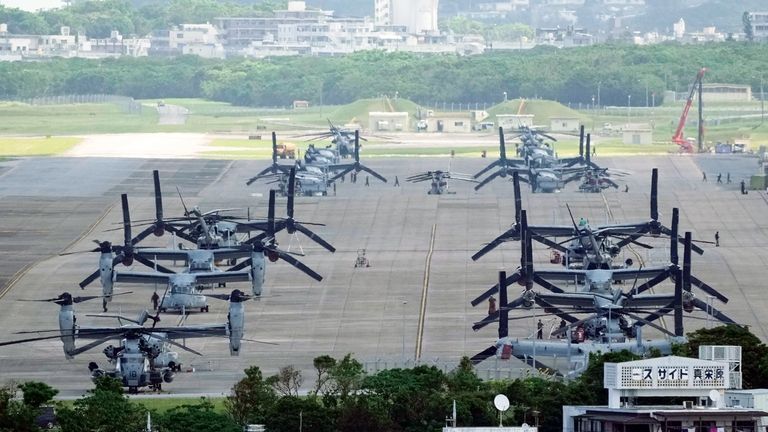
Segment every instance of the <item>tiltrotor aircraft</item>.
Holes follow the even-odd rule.
[[[697,308],[725,323],[735,323],[731,318],[695,297],[691,289],[693,285],[726,303],[728,299],[708,285],[691,276],[691,234],[685,233],[685,250],[683,267],[679,266],[677,259],[677,221],[674,215],[670,239],[670,264],[646,269],[548,270],[534,270],[532,260],[532,241],[527,229],[527,218],[524,210],[521,215],[521,265],[513,275],[500,274],[499,283],[471,302],[475,306],[498,291],[500,300],[498,309],[472,327],[477,330],[492,322],[499,321],[499,339],[495,344],[472,358],[473,362],[477,363],[495,355],[503,360],[514,356],[522,359],[538,368],[548,367],[535,360],[535,356],[546,357],[576,358],[585,367],[585,355],[591,352],[607,352],[627,349],[640,355],[652,347],[668,354],[672,342],[680,342],[683,335],[683,311],[690,312]],[[542,308],[544,314],[554,314],[570,324],[554,333],[570,332],[571,327],[578,327],[583,343],[573,343],[570,333],[567,342],[557,342],[511,339],[508,330],[509,312],[520,307],[529,308],[535,304]],[[639,334],[640,327],[649,325],[673,337],[669,340],[643,341]],[[642,293],[670,278],[675,281],[675,293],[647,295]],[[671,312],[675,318],[674,334],[652,323]],[[516,281],[526,286],[518,298],[508,302],[507,286]],[[612,286],[615,280],[635,280],[634,286],[627,292]],[[576,292],[567,292],[552,282],[572,281],[577,284]],[[534,283],[552,292],[545,294],[534,292],[532,287]],[[580,319],[572,315],[582,313],[590,314],[587,318]],[[636,342],[629,342],[628,338],[636,338]],[[646,280],[641,284],[637,284],[638,280]]]

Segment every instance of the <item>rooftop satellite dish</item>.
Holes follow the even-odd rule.
[[[494,405],[499,412],[499,421],[500,419],[499,427],[503,427],[502,422],[502,413],[508,409],[510,405],[508,398],[503,394],[497,394],[494,399]]]
[[[510,404],[510,403],[507,397],[503,394],[499,394],[495,396],[494,401],[494,405],[498,411],[505,411],[509,408]]]
[[[716,390],[714,389],[709,392],[709,399],[713,402],[717,402],[720,398],[720,393]]]

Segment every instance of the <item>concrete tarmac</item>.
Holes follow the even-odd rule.
[[[247,366],[258,365],[268,376],[290,363],[303,371],[306,387],[312,384],[312,359],[325,353],[339,358],[350,352],[370,370],[387,366],[411,364],[417,355],[422,362],[451,369],[462,355],[472,355],[496,341],[494,325],[473,333],[470,325],[486,315],[486,304],[473,308],[468,302],[496,282],[498,270],[514,271],[519,263],[519,244],[506,243],[474,263],[469,256],[512,224],[514,204],[510,181],[499,178],[477,193],[470,183],[450,182],[454,195],[427,196],[427,183],[411,184],[404,181],[409,174],[440,169],[473,174],[493,160],[461,158],[362,159],[364,163],[391,180],[385,184],[370,176],[370,187],[365,186],[366,173],[359,173],[357,184],[337,182],[337,196],[296,199],[296,219],[326,224],[308,227],[338,248],[333,255],[301,235],[279,234],[280,247],[307,254],[300,259],[325,277],[319,284],[284,262],[268,263],[265,299],[247,303],[246,338],[279,343],[275,346],[248,342],[239,357],[229,357],[225,339],[187,340],[189,346],[204,353],[203,358],[181,351],[182,364],[195,371],[181,374],[164,389],[173,394],[226,394]],[[57,256],[57,252],[92,250],[92,239],[121,241],[120,222],[119,193],[129,193],[132,220],[154,218],[151,169],[160,169],[166,218],[184,213],[175,189],[178,185],[188,206],[199,205],[203,210],[215,208],[250,208],[250,214],[265,216],[268,184],[245,185],[245,180],[268,164],[264,161],[158,160],[98,158],[48,158],[0,162],[0,322],[0,341],[20,338],[18,331],[57,329],[56,304],[18,302],[22,299],[54,297],[66,290],[76,295],[100,293],[98,280],[82,292],[76,284],[97,268],[98,253]],[[729,303],[712,305],[747,326],[762,340],[768,340],[768,322],[762,317],[768,302],[763,294],[768,242],[768,199],[764,193],[739,194],[737,179],[754,171],[754,158],[707,154],[703,156],[597,157],[597,163],[629,172],[618,181],[629,186],[629,192],[611,189],[601,194],[580,194],[572,184],[560,193],[533,195],[523,186],[523,204],[534,224],[571,224],[565,205],[569,204],[576,217],[586,217],[592,223],[648,221],[651,167],[660,168],[659,208],[662,222],[669,225],[672,207],[680,207],[680,231],[691,230],[695,239],[711,241],[716,230],[720,232],[721,247],[703,244],[704,256],[693,255],[693,273],[729,297]],[[47,341],[0,348],[0,381],[42,380],[58,388],[63,396],[80,395],[91,387],[87,365],[91,360],[108,367],[100,347],[66,361],[58,339]],[[109,311],[132,315],[150,306],[151,287],[125,284],[116,289],[135,293],[114,299]],[[669,262],[667,239],[644,239],[658,248],[626,250],[624,255],[647,266]],[[76,304],[79,325],[110,325],[111,320],[84,316],[102,311],[99,300]],[[510,335],[526,338],[536,330],[532,311],[519,311],[513,315],[527,317],[510,323]],[[226,321],[226,303],[211,300],[211,312],[191,314],[189,323]],[[713,324],[700,311],[686,316],[687,331]],[[536,246],[534,257],[537,268],[550,267],[548,249]],[[714,184],[713,169],[731,172],[734,184]],[[360,249],[371,262],[370,268],[353,268]],[[145,245],[168,245],[172,239],[149,237]],[[672,292],[672,283],[663,283],[654,292]],[[179,315],[166,315],[162,324],[176,324]],[[519,370],[525,365],[515,360],[502,367]],[[278,199],[278,216],[285,214],[285,198]],[[559,318],[545,317],[546,324],[556,326]],[[709,182],[702,182],[702,167],[708,172]],[[232,288],[248,289],[248,283],[228,286]],[[694,290],[706,303],[707,294]],[[510,296],[516,296],[518,287],[511,287]],[[397,174],[401,187],[392,186]],[[132,270],[144,271],[139,263]]]

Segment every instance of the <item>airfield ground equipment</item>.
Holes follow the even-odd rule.
[[[365,268],[370,267],[370,263],[367,257],[366,256],[366,249],[358,249],[357,252],[357,258],[356,258],[354,267],[356,268],[360,268],[365,267]]]
[[[703,133],[704,129],[703,122],[703,102],[702,98],[703,84],[703,78],[707,70],[706,68],[701,68],[697,74],[692,85],[676,129],[671,141],[681,147],[680,150],[687,153],[692,153],[694,150],[692,144],[684,136],[684,129],[693,100],[698,91],[698,134],[697,139],[698,151],[702,151]]]

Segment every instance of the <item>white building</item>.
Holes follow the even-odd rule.
[[[753,33],[755,40],[768,41],[768,12],[750,12],[751,25]]]
[[[374,7],[374,11],[375,17],[374,21],[377,26],[404,26],[408,33],[417,34],[434,32],[438,32],[438,0],[375,0]]]

